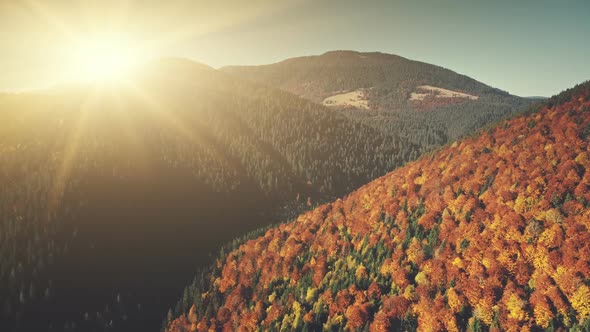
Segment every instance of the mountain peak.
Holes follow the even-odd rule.
[[[174,67],[178,68],[182,67],[187,68],[189,67],[204,70],[215,70],[215,69],[206,64],[195,61],[187,58],[179,57],[162,57],[149,63],[148,62],[148,66],[163,67]]]
[[[379,59],[383,60],[390,59],[390,60],[395,59],[403,59],[408,61],[412,61],[402,57],[398,55],[380,52],[376,51],[372,52],[364,52],[352,50],[335,50],[329,51],[324,53],[319,56],[322,57],[347,57],[353,59]]]
[[[216,71],[215,69],[207,65],[190,59],[179,57],[162,57],[146,63],[137,69],[136,73],[140,75],[152,73],[156,73],[173,74],[185,76],[189,76],[192,74],[212,72]]]

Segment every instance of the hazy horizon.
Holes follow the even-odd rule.
[[[64,82],[72,57],[71,39],[85,40],[97,35],[112,35],[136,50],[138,62],[161,57],[185,57],[217,68],[230,65],[258,65],[278,62],[293,57],[322,54],[334,50],[352,50],[362,52],[384,52],[444,67],[519,96],[550,96],[590,78],[590,69],[586,64],[590,54],[590,47],[584,40],[590,24],[584,17],[590,10],[590,3],[583,1],[522,1],[517,4],[507,1],[492,2],[457,0],[436,1],[373,1],[361,4],[348,1],[291,1],[278,3],[262,0],[245,3],[229,0],[212,3],[189,1],[162,3],[155,1],[108,1],[97,3],[90,1],[71,2],[63,0],[43,1],[26,0],[0,3],[0,20],[6,22],[0,36],[3,40],[0,85],[0,91],[32,90]]]

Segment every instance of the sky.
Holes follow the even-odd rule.
[[[590,32],[590,1],[586,0],[484,0],[393,0],[385,1],[311,0],[192,0],[167,1],[145,0],[0,0],[0,91],[14,91],[44,88],[68,79],[81,48],[88,48],[95,40],[116,39],[118,44],[133,49],[134,61],[145,61],[164,56],[186,57],[216,67],[228,65],[267,64],[298,56],[320,54],[332,50],[380,51],[442,66],[519,96],[550,96],[590,78],[590,44],[587,37]]]

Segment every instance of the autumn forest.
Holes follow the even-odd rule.
[[[590,42],[590,1],[382,0],[215,0],[0,0],[0,332],[489,332],[590,332]]]
[[[590,159],[588,140],[590,133],[590,83],[585,83],[552,98],[537,110],[501,123],[496,127],[450,145],[375,180],[342,199],[323,205],[238,246],[233,251],[221,254],[212,268],[202,273],[186,291],[175,313],[181,317],[168,321],[167,331],[248,330],[370,330],[473,331],[588,330],[590,314],[590,215],[589,211]]]

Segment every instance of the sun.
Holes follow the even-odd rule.
[[[88,82],[101,82],[119,80],[123,78],[131,72],[133,68],[139,64],[141,55],[131,42],[115,38],[89,38],[74,43],[71,49],[71,61],[68,65],[70,66],[70,77],[77,81]]]

